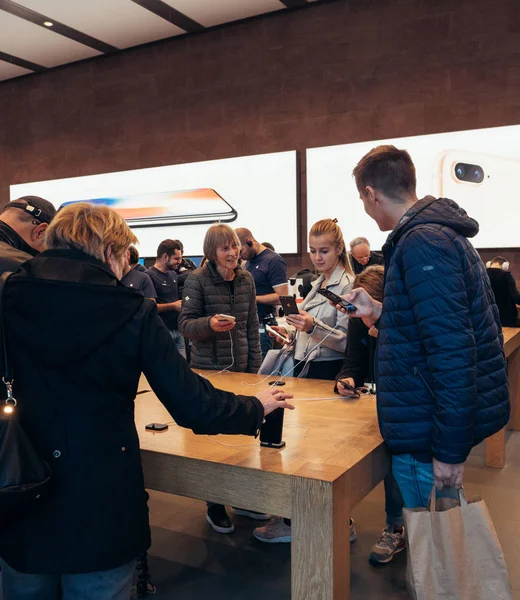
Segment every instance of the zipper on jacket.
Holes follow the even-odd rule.
[[[238,363],[237,358],[235,355],[237,349],[236,330],[236,326],[230,331],[231,337],[231,358],[233,366],[233,371],[237,372],[238,368]],[[230,286],[226,284],[230,298],[232,309],[231,315],[235,315],[235,299],[237,291],[237,281],[238,279],[235,275],[232,293]]]
[[[413,371],[414,375],[415,378],[419,377],[422,381],[427,389],[431,395],[433,399],[435,399],[435,395],[429,384],[427,382],[417,367],[414,367]]]

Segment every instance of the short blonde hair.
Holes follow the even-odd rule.
[[[59,211],[47,229],[45,234],[47,247],[51,249],[78,249],[106,263],[105,252],[111,246],[115,259],[121,258],[131,245],[138,242],[137,238],[127,225],[123,217],[105,205],[98,205],[85,202],[78,202],[66,206]]]
[[[203,248],[204,255],[209,261],[216,262],[217,256],[217,247],[223,245],[236,243],[240,249],[241,245],[240,241],[235,231],[229,226],[225,224],[218,224],[210,227],[208,230],[204,239]]]

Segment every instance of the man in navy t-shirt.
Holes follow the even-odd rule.
[[[155,264],[146,271],[147,275],[151,278],[157,295],[157,308],[159,315],[170,332],[176,344],[178,351],[186,359],[186,352],[184,339],[178,329],[178,316],[181,310],[182,304],[178,287],[178,276],[175,270],[182,260],[181,247],[176,240],[166,239],[159,245]]]
[[[131,268],[137,271],[144,272],[146,272],[146,268],[141,264],[139,262],[139,253],[135,246],[130,246],[129,250],[130,256],[129,263]]]
[[[138,271],[131,267],[130,262],[130,250],[127,255],[123,271],[123,276],[121,279],[121,283],[126,286],[137,290],[141,292],[145,298],[156,299],[156,294],[154,286],[149,276],[145,273]]]
[[[284,259],[278,254],[256,241],[250,230],[239,227],[236,231],[241,243],[241,259],[247,261],[245,268],[252,276],[255,282],[258,313],[260,324],[260,340],[263,357],[274,344],[265,329],[265,322],[275,317],[275,306],[280,303],[279,297],[288,294],[288,287],[287,266]]]

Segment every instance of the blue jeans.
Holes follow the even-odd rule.
[[[273,348],[273,339],[269,335],[265,328],[260,330],[260,343],[262,358],[264,358],[269,350]]]
[[[186,360],[186,350],[184,337],[182,335],[179,330],[170,330],[170,333],[176,345],[178,351]]]
[[[434,483],[433,466],[433,462],[425,463],[416,460],[411,454],[400,454],[392,456],[392,471],[399,487],[404,501],[404,505],[409,508],[427,507]]]
[[[403,513],[404,501],[400,489],[394,477],[392,471],[384,478],[385,499],[386,525],[392,525],[396,528],[401,528],[404,524]]]
[[[57,600],[60,596],[62,600],[129,600],[132,586],[135,560],[115,569],[84,574],[62,575],[30,574],[20,573],[13,569],[4,561],[0,560],[2,572],[2,592],[5,600]]]
[[[433,462],[426,463],[418,461],[411,454],[401,454],[392,456],[392,470],[404,500],[404,504],[406,508],[412,508],[427,507],[434,483]],[[445,498],[450,498],[458,500],[459,496],[458,491],[453,488],[448,488],[436,492],[436,497]]]

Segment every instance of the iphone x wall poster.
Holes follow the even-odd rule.
[[[271,242],[279,253],[297,253],[297,171],[296,152],[292,151],[153,168],[14,185],[10,187],[10,200],[26,195],[38,195],[51,201],[57,208],[82,201],[108,205],[122,215],[139,239],[139,250],[142,256],[154,257],[160,242],[167,238],[182,240],[185,248],[185,254],[195,256],[202,254],[203,239],[209,226],[216,223],[228,223],[232,228],[248,227],[258,240]]]
[[[409,152],[416,166],[418,198],[428,195],[451,198],[466,210],[468,214],[479,222],[480,232],[471,242],[478,248],[520,247],[520,210],[518,184],[520,173],[520,126],[504,127],[375,141],[312,149],[307,151],[308,218],[309,225],[322,218],[338,218],[347,243],[356,236],[368,237],[374,249],[380,249],[389,232],[380,232],[376,224],[365,212],[351,173],[360,159],[374,147],[383,144],[392,144]]]

